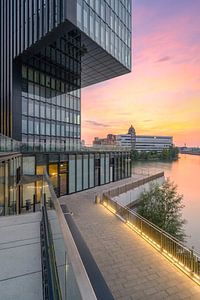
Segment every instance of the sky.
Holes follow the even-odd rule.
[[[104,137],[109,133],[118,134],[126,133],[131,124],[136,128],[136,134],[161,135],[173,135],[175,145],[200,146],[200,0],[133,0],[133,26],[132,73],[83,89],[82,94],[82,137],[87,143],[91,143],[94,137]]]

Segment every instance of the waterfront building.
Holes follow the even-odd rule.
[[[143,151],[152,152],[150,151],[162,152],[162,150],[167,149],[168,149],[173,146],[173,137],[171,136],[159,136],[151,135],[153,136],[145,135],[136,135],[136,132],[132,125],[129,129],[127,134],[121,134],[116,136],[117,143],[121,146],[124,147],[134,150],[136,150],[140,152]]]
[[[171,136],[159,136],[151,135],[153,136],[145,135],[136,135],[136,132],[132,124],[127,133],[128,134],[122,134],[116,135],[110,134],[105,138],[101,138],[96,137],[93,142],[93,145],[110,145],[111,143],[109,137],[112,136],[112,145],[116,145],[125,149],[134,150],[140,151],[138,152],[145,151],[150,152],[152,151],[161,152],[165,149],[168,149],[173,146],[173,137]]]
[[[34,187],[30,179],[35,180],[33,195],[37,204],[40,198],[37,190],[42,183],[38,180],[46,168],[50,176],[56,192],[58,196],[76,192],[130,176],[130,168],[129,151],[98,151],[87,149],[81,146],[81,88],[131,72],[131,0],[103,1],[68,0],[64,1],[59,0],[53,1],[32,0],[22,1],[2,0],[0,8],[1,25],[0,34],[1,47],[0,52],[0,63],[1,69],[0,76],[0,134],[21,142],[22,164],[23,173],[29,180],[24,183],[21,193],[24,199],[19,206],[25,207],[30,201],[33,208],[33,196],[29,199],[25,191]],[[6,198],[5,196],[2,202],[5,207]]]
[[[110,134],[108,134],[106,138],[101,138],[95,137],[93,142],[93,146],[102,145],[116,145],[116,135]]]
[[[145,151],[150,152],[152,151],[161,152],[166,149],[168,149],[173,146],[173,137],[171,136],[156,136],[136,135],[136,143],[135,150],[140,151]]]

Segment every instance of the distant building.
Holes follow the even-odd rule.
[[[127,134],[116,135],[116,138],[117,144],[123,147],[131,148],[132,150],[135,149],[136,145],[136,132],[132,125],[131,126],[129,129]]]
[[[95,137],[93,143],[93,145],[116,145],[116,135],[110,134],[108,134],[106,138],[101,138]]]
[[[116,136],[116,141],[118,145],[139,151],[155,151],[160,152],[164,149],[168,149],[169,147],[173,146],[173,137],[171,136],[156,136],[140,135],[136,135],[136,132],[132,125],[129,129],[127,134],[123,134],[119,135]]]
[[[147,136],[139,135],[137,136],[136,137],[136,145],[135,150],[142,151],[149,151],[147,152],[153,151],[160,152],[165,149],[168,149],[173,146],[173,137],[171,136]]]

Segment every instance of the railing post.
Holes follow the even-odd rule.
[[[130,221],[130,212],[128,208],[127,210],[127,220],[125,221]]]
[[[162,253],[163,250],[163,235],[161,231],[161,235],[160,244],[161,248],[160,249]]]
[[[101,195],[97,194],[95,196],[95,204],[100,204],[101,202],[100,196]]]
[[[117,202],[113,202],[115,203],[115,209],[116,215],[118,213],[117,210],[118,212],[118,207]]]
[[[36,206],[36,195],[34,193],[33,198],[33,212],[35,212]]]
[[[192,276],[194,272],[194,248],[193,245],[190,253],[190,260],[191,260],[190,264],[191,272],[190,270],[191,276]]]
[[[43,204],[46,209],[46,193],[43,193]]]

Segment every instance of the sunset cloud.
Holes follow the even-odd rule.
[[[128,127],[133,124],[138,134],[153,134],[173,135],[175,143],[179,145],[186,143],[190,145],[200,145],[200,89],[200,43],[199,39],[200,33],[200,17],[199,13],[200,7],[200,1],[193,0],[193,6],[186,0],[178,1],[166,0],[164,1],[154,0],[150,2],[149,0],[134,0],[133,23],[133,68],[130,74],[84,89],[83,94],[82,108],[83,112],[82,132],[82,136],[86,141],[91,142],[94,136],[104,136],[110,133],[120,133],[127,132]],[[90,123],[86,122],[91,119]],[[95,122],[93,117],[95,114]]]
[[[169,61],[171,58],[168,56],[164,56],[166,57],[163,57],[156,61],[158,62],[162,62]]]
[[[110,126],[108,125],[94,121],[90,120],[86,120],[85,123],[86,124],[98,127],[105,127],[106,128]]]

